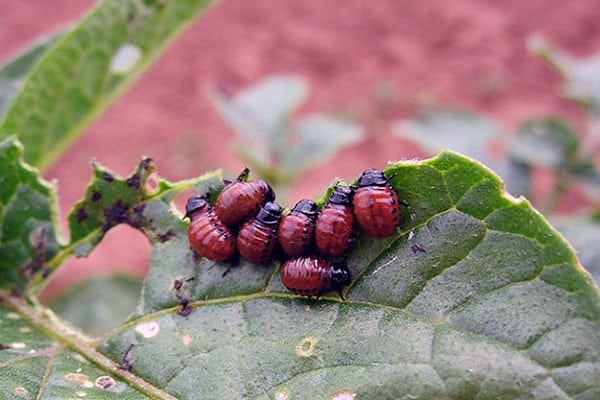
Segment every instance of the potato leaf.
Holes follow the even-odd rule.
[[[194,258],[187,241],[187,225],[169,204],[175,192],[194,185],[200,192],[221,190],[217,173],[179,184],[161,183],[156,194],[140,199],[135,225],[147,234],[152,244],[151,266],[137,311],[120,327],[98,340],[87,339],[47,316],[49,311],[0,291],[4,351],[0,351],[0,377],[9,376],[11,380],[0,380],[0,395],[7,397],[24,390],[33,398],[64,397],[106,398],[106,390],[94,383],[102,376],[121,391],[123,398],[149,397],[174,399],[271,398],[411,398],[432,399],[477,398],[592,399],[600,396],[600,296],[588,273],[580,265],[571,247],[525,199],[515,199],[505,193],[498,177],[477,162],[452,152],[444,152],[429,160],[392,163],[384,170],[401,198],[407,202],[398,234],[378,240],[362,235],[347,259],[354,281],[344,290],[345,302],[334,291],[316,299],[303,298],[286,291],[278,278],[278,262],[260,267],[243,261],[237,266]],[[87,376],[76,382],[73,373]]]
[[[22,157],[23,149],[20,143],[12,136],[0,142],[0,201],[0,287],[22,289],[27,281],[42,270],[45,263],[57,254],[59,247],[56,231],[56,208],[54,186],[42,179],[35,170],[23,162]]]

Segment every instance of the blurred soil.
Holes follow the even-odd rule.
[[[328,112],[351,117],[368,128],[368,140],[341,152],[328,163],[308,171],[294,187],[290,198],[317,197],[336,177],[351,179],[368,167],[383,167],[387,161],[429,156],[411,144],[391,136],[390,122],[438,107],[453,107],[479,112],[495,119],[510,131],[528,117],[551,114],[565,117],[579,128],[585,123],[579,108],[560,97],[560,78],[548,65],[528,53],[525,42],[535,33],[575,55],[588,55],[600,49],[600,13],[597,0],[459,0],[451,2],[432,0],[417,2],[406,0],[349,1],[317,0],[224,0],[183,34],[153,67],[87,131],[54,166],[44,173],[47,178],[58,182],[62,220],[75,201],[82,197],[91,176],[90,161],[95,160],[124,176],[130,173],[143,155],[154,158],[160,175],[171,180],[187,179],[221,167],[227,176],[234,176],[245,165],[231,153],[233,135],[206,97],[206,89],[217,84],[238,90],[274,73],[297,73],[308,79],[313,90],[301,113]],[[30,41],[76,20],[95,3],[89,0],[23,0],[18,2],[0,0],[0,59],[5,59]],[[119,227],[110,233],[89,259],[73,261],[53,282],[54,290],[101,269],[105,273],[124,268],[141,275],[147,269],[150,247],[141,234],[127,227]]]

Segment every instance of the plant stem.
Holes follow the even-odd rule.
[[[7,305],[27,320],[38,329],[44,332],[58,342],[65,345],[97,365],[104,370],[118,377],[133,387],[152,398],[159,400],[178,400],[163,390],[151,384],[134,374],[121,368],[119,364],[97,351],[91,340],[64,322],[50,310],[40,305],[30,306],[25,299],[18,297],[12,296],[4,291],[0,291],[0,301]]]

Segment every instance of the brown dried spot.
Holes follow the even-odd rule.
[[[46,234],[46,227],[38,227],[31,232],[29,236],[29,243],[33,249],[32,259],[19,267],[19,271],[24,278],[31,279],[35,273],[41,270],[45,261],[45,251],[47,243]]]
[[[176,279],[173,284],[173,289],[177,291],[181,289],[183,285],[183,281]]]
[[[116,382],[112,377],[108,376],[99,376],[95,381],[95,386],[103,389],[107,389],[116,385]]]
[[[75,382],[84,383],[89,381],[89,377],[87,375],[78,373],[69,373],[64,376],[66,381]]]
[[[195,280],[195,277],[191,276],[193,277],[182,278],[178,278],[174,279],[173,284],[173,289],[177,291],[181,290],[185,284],[191,282]]]
[[[4,350],[12,348],[10,347],[12,346],[2,344],[1,342],[0,344],[0,350]]]
[[[43,249],[46,245],[46,231],[47,231],[45,227],[41,226],[32,230],[28,238],[30,244],[32,248],[37,249]]]

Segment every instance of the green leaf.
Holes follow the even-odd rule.
[[[135,400],[151,398],[134,389],[116,374],[105,371],[79,353],[69,349],[64,343],[59,343],[47,335],[40,320],[32,321],[22,317],[18,312],[7,310],[4,302],[0,308],[0,388],[0,397],[7,399],[37,399],[41,398],[52,399],[86,398],[95,399],[122,398]]]
[[[158,398],[201,399],[244,398],[410,398],[432,399],[473,398],[591,399],[600,396],[600,294],[587,273],[580,266],[571,247],[526,200],[506,196],[499,178],[475,161],[447,151],[430,160],[392,163],[384,170],[401,198],[408,201],[398,234],[381,240],[361,236],[347,259],[354,281],[344,290],[344,302],[333,291],[313,300],[289,293],[279,281],[277,261],[260,267],[243,261],[237,266],[194,258],[187,240],[187,225],[169,203],[180,189],[194,185],[201,192],[220,190],[218,175],[210,174],[193,182],[174,184],[161,183],[156,194],[142,198],[136,214],[136,226],[147,234],[152,244],[151,264],[137,311],[123,325],[96,342],[67,331],[63,325],[45,317],[47,311],[0,291],[0,306],[27,320],[46,347],[56,348],[57,357],[73,360],[78,353],[121,381]],[[25,385],[29,376],[16,367],[21,357],[12,354],[0,363],[0,376],[15,376],[8,387],[0,386],[0,396],[11,396],[16,385]],[[58,389],[55,376],[34,388],[39,399]],[[15,338],[17,326],[1,322],[0,327]],[[38,370],[54,372],[51,362],[39,362]],[[124,354],[132,373],[120,371]],[[99,396],[88,391],[86,399]]]
[[[494,140],[501,140],[502,129],[493,121],[473,113],[450,110],[431,113],[415,119],[398,121],[392,125],[392,130],[395,135],[412,141],[431,154],[434,154],[446,149],[456,151],[478,160],[491,168],[503,178],[508,191],[515,195],[529,195],[530,173],[528,166],[516,159],[498,158],[492,150]]]
[[[577,151],[579,143],[576,135],[573,130],[562,121],[558,119],[549,117],[551,118],[539,118],[528,121],[523,125],[511,143],[510,156],[514,159],[526,164],[557,169],[562,168],[566,168],[573,159]]]
[[[170,227],[164,230],[154,229],[154,225],[147,221],[143,217],[146,206],[156,197],[162,199],[160,204],[171,201],[179,191],[195,186],[201,193],[220,191],[224,185],[221,177],[216,173],[207,174],[195,180],[189,181],[179,185],[172,185],[164,181],[159,181],[157,190],[151,186],[149,181],[154,175],[155,167],[152,159],[144,158],[129,177],[121,177],[99,164],[93,164],[93,178],[86,191],[85,197],[75,204],[68,218],[71,238],[68,248],[65,252],[70,252],[79,257],[87,256],[95,246],[111,228],[119,224],[124,223],[144,232],[151,242],[168,240],[173,233]],[[184,224],[179,220],[175,225]],[[163,211],[169,215],[168,208]]]
[[[75,204],[68,218],[71,237],[71,246],[75,255],[79,257],[87,256],[93,248],[111,228],[120,223],[126,223],[137,228],[137,222],[136,218],[139,211],[136,207],[149,195],[149,189],[145,185],[146,181],[154,172],[154,162],[150,159],[143,159],[134,172],[127,178],[120,177],[109,170],[97,164],[93,164],[93,179],[88,187],[84,198]]]
[[[0,139],[16,133],[26,148],[25,159],[36,167],[45,168],[79,135],[87,124],[104,109],[157,57],[170,41],[202,11],[214,2],[207,0],[164,1],[106,0],[98,4],[80,24],[60,38],[52,48],[46,51],[25,79],[0,124]]]
[[[304,79],[293,75],[275,75],[263,80],[245,89],[233,96],[222,88],[215,88],[209,95],[223,118],[243,140],[253,145],[253,149],[264,155],[263,159],[267,159],[269,149],[284,139],[289,118],[305,100],[308,92],[308,85]]]
[[[16,56],[9,61],[0,66],[0,120],[3,118],[14,96],[21,86],[25,78],[42,55],[46,53],[48,49],[52,47],[56,41],[62,35],[56,35],[50,37],[41,39],[39,42],[35,43],[29,48]]]
[[[105,277],[97,277],[86,280],[70,288],[67,293],[62,293],[59,297],[52,300],[50,306],[58,315],[87,334],[97,337],[107,333],[111,330],[120,326],[135,309],[140,294],[141,280],[125,275],[114,275]]]
[[[40,178],[37,172],[22,161],[23,147],[13,136],[0,142],[0,287],[4,288],[11,287],[22,289],[27,281],[42,269],[44,263],[55,256],[59,247],[56,231],[56,202],[54,190],[54,186]]]
[[[222,278],[228,265],[201,260],[198,264],[189,253],[185,231],[178,231],[172,239],[155,248],[142,302],[137,315],[101,348],[113,358],[133,343],[132,355],[137,359],[136,371],[180,398],[265,398],[288,392],[291,398],[325,398],[345,389],[359,398],[398,398],[415,392],[425,398],[474,397],[498,396],[508,398],[535,392],[567,398],[586,392],[591,396],[599,390],[599,297],[588,276],[579,268],[572,250],[526,201],[516,201],[502,194],[499,179],[476,163],[451,153],[444,153],[426,162],[393,164],[385,170],[402,198],[410,203],[399,236],[381,240],[362,237],[347,261],[355,277],[343,303],[335,295],[318,301],[299,298],[284,290],[276,273],[276,264],[260,267],[243,262]],[[192,309],[189,317],[178,316],[180,298],[189,299]],[[574,340],[572,334],[580,329],[588,333]],[[152,365],[158,356],[163,362],[159,371]]]

